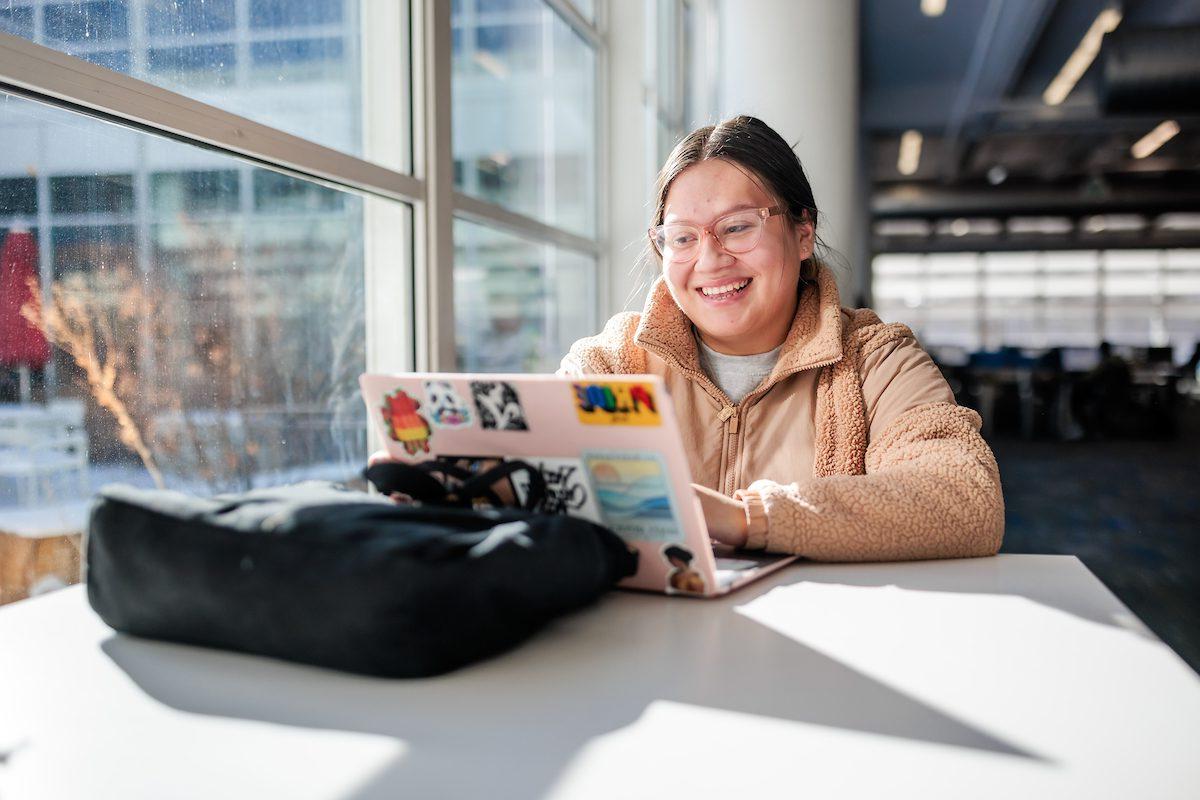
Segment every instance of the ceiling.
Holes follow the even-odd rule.
[[[981,249],[1055,249],[1073,247],[1200,246],[1200,215],[1193,231],[1187,215],[1200,213],[1200,93],[1189,90],[1200,77],[1200,0],[1127,0],[1119,5],[1124,16],[1117,29],[1106,37],[1099,56],[1060,106],[1046,105],[1041,96],[1099,14],[1114,4],[1105,0],[949,0],[941,17],[925,17],[917,0],[862,0],[862,117],[876,231],[874,250],[964,249],[963,232],[974,227],[938,225],[953,218],[990,218],[1001,225],[978,226],[982,239],[968,246]],[[1178,122],[1181,132],[1148,157],[1136,160],[1129,151],[1133,143],[1168,118]],[[912,128],[924,136],[916,173],[902,176],[897,166],[901,133]],[[1027,225],[1010,225],[1014,217],[1049,216],[1071,220],[1070,231],[1051,224],[1054,233],[1030,234]],[[1107,231],[1103,220],[1114,214],[1144,222],[1139,230]],[[1111,109],[1131,97],[1145,107],[1135,112]],[[930,233],[922,234],[920,225],[879,225],[886,220],[924,221]],[[1103,65],[1127,65],[1124,75]],[[1140,49],[1121,42],[1142,41]]]

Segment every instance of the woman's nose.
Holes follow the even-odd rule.
[[[726,252],[715,235],[708,231],[703,231],[698,242],[698,252],[694,269],[702,271],[721,268],[727,265],[732,258],[730,254]]]

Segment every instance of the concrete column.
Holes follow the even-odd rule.
[[[868,241],[866,195],[859,145],[859,0],[720,0],[718,104],[721,118],[742,113],[760,117],[794,147],[810,180],[820,215],[817,233],[836,253],[832,260],[837,272],[844,305],[852,305],[869,284]]]

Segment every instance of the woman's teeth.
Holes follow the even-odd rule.
[[[750,283],[750,279],[746,279],[739,282],[717,287],[705,287],[700,290],[706,296],[711,297],[735,292],[744,288]]]

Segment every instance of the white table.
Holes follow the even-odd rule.
[[[78,587],[0,609],[0,747],[11,751],[0,766],[0,798],[363,798],[702,797],[1194,798],[1200,795],[1200,678],[1137,621],[1074,557],[1007,555],[989,559],[878,565],[797,565],[720,601],[621,593],[559,623],[512,653],[439,679],[407,681],[369,679],[252,657],[117,636],[90,612]]]

